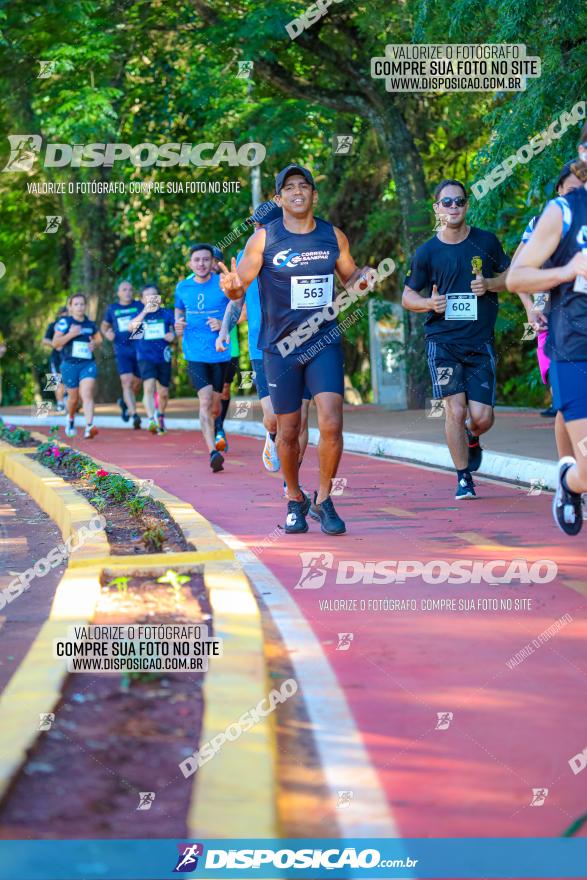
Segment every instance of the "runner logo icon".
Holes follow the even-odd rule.
[[[300,554],[300,559],[302,566],[302,572],[298,581],[293,589],[319,589],[324,585],[328,569],[332,569],[334,561],[333,555],[329,553],[304,552]]]
[[[3,172],[20,171],[31,171],[35,161],[40,151],[42,143],[42,138],[38,135],[33,135],[25,134],[23,135],[8,135],[11,151],[10,155],[5,166],[2,170]]]
[[[452,712],[437,712],[437,719],[436,730],[444,730],[448,729],[452,720],[454,716]]]
[[[178,844],[179,855],[176,866],[173,870],[174,872],[185,873],[192,872],[197,868],[198,862],[198,857],[202,856],[204,851],[204,847],[202,843],[188,844]]]

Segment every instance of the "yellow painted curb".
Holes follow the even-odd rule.
[[[7,477],[26,492],[51,518],[58,525],[65,540],[79,531],[82,527],[87,529],[89,522],[98,516],[98,512],[79,493],[53,472],[25,455],[5,453],[1,468]],[[102,529],[93,532],[75,552],[77,559],[109,556],[110,551],[106,535]]]
[[[197,770],[187,820],[188,838],[230,837],[278,837],[276,805],[277,789],[275,776],[276,760],[276,742],[273,729],[273,719],[271,714],[244,732],[233,742],[226,741],[214,757]],[[200,743],[204,744],[236,722],[248,710],[255,707],[267,694],[267,670],[263,648],[263,635],[260,611],[247,578],[240,568],[230,573],[219,562],[205,565],[204,578],[211,605],[215,636],[223,639],[224,651],[221,663],[211,663],[204,679],[203,690],[205,707]]]
[[[86,625],[91,618],[100,592],[99,570],[87,568],[87,570],[72,572],[68,569],[64,574],[57,589],[48,619],[43,625],[27,654],[10,680],[0,699],[0,799],[3,797],[39,736],[40,715],[53,712],[61,697],[62,686],[67,675],[66,658],[53,658],[53,639],[65,636],[68,625]]]
[[[269,689],[260,611],[250,585],[232,551],[217,536],[210,523],[189,504],[154,485],[151,496],[162,503],[197,551],[136,556],[110,556],[105,534],[100,532],[106,547],[72,557],[55,595],[50,615],[0,700],[0,799],[4,794],[38,736],[39,713],[51,712],[60,699],[62,686],[67,674],[65,658],[53,659],[52,639],[65,633],[66,625],[90,623],[100,591],[100,577],[103,570],[139,571],[151,568],[204,566],[204,578],[212,609],[215,635],[224,640],[224,656],[211,664],[204,680],[204,711],[201,736],[202,744],[229,726],[266,697]],[[189,837],[275,837],[278,833],[276,803],[276,744],[273,718],[268,715],[234,741],[229,743],[195,774],[187,822]],[[7,454],[4,458],[6,476],[20,486],[58,523],[65,538],[83,513],[85,525],[95,514],[95,509],[57,475],[27,457]],[[138,481],[138,477],[117,467],[94,459],[107,469]]]
[[[126,555],[112,555],[106,560],[102,558],[90,559],[77,559],[73,556],[68,563],[70,568],[84,567],[88,565],[101,565],[106,571],[117,570],[127,570],[131,568],[136,571],[149,571],[154,568],[170,567],[181,568],[191,567],[214,561],[236,561],[233,551],[227,548],[223,550],[205,552],[191,551],[166,553]]]

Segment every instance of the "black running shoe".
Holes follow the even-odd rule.
[[[562,479],[572,465],[576,463],[574,458],[566,456],[559,461],[558,482],[552,506],[554,520],[561,531],[570,536],[576,536],[581,530],[583,522],[582,495],[572,492],[563,486]]]
[[[325,533],[331,535],[340,535],[346,533],[346,527],[344,522],[336,512],[334,505],[330,496],[318,505],[316,501],[317,493],[315,491],[313,503],[310,508],[310,515],[321,523],[321,530]]]
[[[288,503],[286,521],[284,531],[289,534],[304,533],[308,531],[308,526],[306,520],[306,516],[310,508],[310,499],[302,492],[302,500],[289,500]]]
[[[213,472],[218,472],[224,469],[223,468],[224,458],[220,452],[214,449],[210,454],[210,466]]]
[[[475,491],[473,479],[470,474],[466,474],[457,482],[457,489],[455,495],[455,499],[458,500],[468,499],[477,497]]]
[[[136,431],[137,430],[141,429],[141,418],[138,414],[134,414],[133,419],[133,427]]]
[[[122,420],[125,422],[128,422],[130,417],[128,412],[128,408],[123,398],[122,397],[117,400],[118,407],[120,407]]]
[[[468,444],[468,470],[471,472],[477,471],[481,464],[483,451],[480,445],[479,438],[472,435],[470,431],[466,427],[466,432]]]

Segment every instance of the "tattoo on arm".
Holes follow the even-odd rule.
[[[243,296],[240,300],[233,300],[229,303],[225,317],[227,332],[229,333],[236,326],[241,315],[245,299]]]

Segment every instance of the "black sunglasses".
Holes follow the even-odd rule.
[[[448,197],[444,197],[439,200],[435,203],[441,205],[446,208],[453,206],[453,204],[457,207],[462,207],[466,204],[467,200],[465,197],[458,197],[454,198]]]

